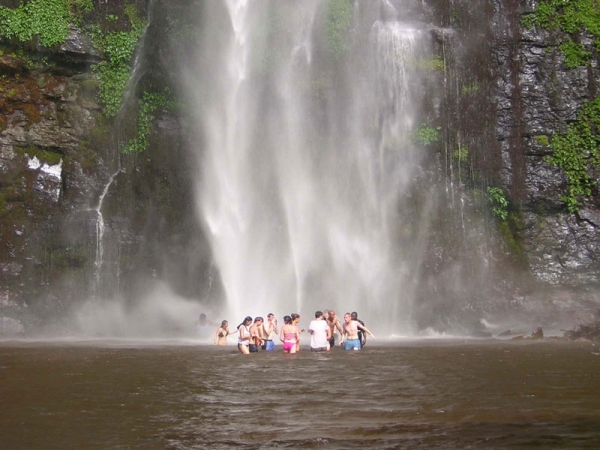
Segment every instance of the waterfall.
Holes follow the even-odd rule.
[[[111,175],[102,192],[99,197],[97,207],[92,210],[96,212],[96,255],[94,265],[95,272],[93,290],[93,294],[97,295],[102,279],[102,270],[104,250],[104,240],[105,226],[104,217],[102,211],[104,200],[111,186],[114,182],[117,176],[121,171],[120,163],[116,170]]]
[[[196,105],[197,152],[201,169],[197,185],[198,214],[205,226],[227,297],[227,313],[237,317],[275,312],[278,316],[296,311],[310,319],[315,309],[331,308],[339,315],[355,309],[366,322],[391,332],[409,332],[413,290],[410,278],[416,244],[402,242],[403,209],[421,159],[420,149],[410,140],[419,116],[418,94],[414,88],[415,68],[431,52],[428,32],[394,18],[394,8],[388,1],[356,2],[337,54],[332,47],[330,8],[333,2],[310,0],[299,2],[227,0],[225,13],[211,3],[204,12],[203,25],[213,39],[199,49],[197,66],[190,70],[185,83]],[[218,28],[223,25],[218,16],[226,13],[231,27],[229,34]],[[375,17],[380,7],[385,7],[385,18]]]

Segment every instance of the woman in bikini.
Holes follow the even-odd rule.
[[[241,354],[250,354],[249,347],[251,342],[251,338],[250,327],[252,324],[252,317],[247,316],[242,323],[238,327],[238,348]]]
[[[220,327],[217,330],[214,336],[213,341],[213,345],[227,345],[228,343],[227,338],[230,334],[234,334],[228,329],[228,320],[223,320]]]
[[[283,351],[286,353],[296,353],[297,351],[296,347],[299,342],[300,337],[300,333],[298,328],[293,322],[292,318],[289,316],[284,316],[284,325],[280,331],[280,339],[283,343]]]
[[[307,331],[304,329],[299,329],[298,324],[300,319],[300,315],[297,313],[292,313],[291,315],[292,323],[298,330],[298,338],[296,346],[296,352],[300,352],[300,333]]]

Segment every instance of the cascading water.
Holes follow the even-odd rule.
[[[225,290],[230,317],[299,311],[308,319],[316,309],[333,308],[339,315],[354,310],[376,329],[401,333],[411,331],[410,315],[414,289],[409,274],[416,263],[418,240],[402,240],[403,207],[412,187],[421,156],[411,139],[419,113],[418,94],[413,85],[415,69],[431,50],[430,34],[398,19],[390,2],[355,2],[353,15],[352,3],[317,1],[296,2],[226,0],[231,33],[223,32],[219,1],[204,6],[203,28],[213,39],[198,51],[198,64],[185,85],[195,96],[198,126],[198,154],[202,172],[198,184],[198,210],[206,229]],[[385,21],[376,14],[380,7],[386,10]],[[345,30],[340,17],[349,19]]]

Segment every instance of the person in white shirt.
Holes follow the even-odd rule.
[[[324,320],[322,311],[316,311],[314,320],[310,322],[308,330],[311,335],[311,351],[318,352],[329,351],[329,340],[331,337],[331,329],[325,320]]]

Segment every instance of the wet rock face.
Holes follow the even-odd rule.
[[[130,101],[124,105],[124,120],[111,125],[100,119],[101,106],[96,102],[98,83],[90,71],[90,65],[104,58],[80,30],[73,27],[63,46],[44,50],[44,59],[30,57],[20,46],[0,57],[0,95],[0,289],[0,335],[61,330],[60,320],[73,307],[94,295],[109,297],[118,292],[134,299],[136,289],[143,291],[146,280],[156,278],[170,283],[178,294],[191,298],[206,297],[206,285],[212,290],[217,284],[209,250],[195,215],[192,196],[195,165],[186,150],[186,138],[179,119],[166,110],[159,110],[153,127],[150,147],[141,155],[123,156],[112,136],[136,136],[135,120],[136,97],[145,91],[160,92],[165,87],[173,88],[177,63],[168,44],[173,25],[166,18],[168,12],[186,13],[189,2],[155,1],[144,48],[138,54],[138,76],[134,75]],[[97,15],[123,16],[123,1],[95,2]],[[148,2],[136,0],[136,4],[142,12]],[[100,198],[104,200],[101,215],[98,209]]]
[[[502,146],[502,185],[511,195],[511,200],[522,208],[525,227],[521,236],[532,276],[543,284],[579,286],[600,283],[600,267],[597,263],[600,253],[600,229],[597,223],[600,199],[594,197],[588,200],[578,214],[569,214],[561,197],[566,194],[566,178],[561,170],[545,161],[544,157],[551,153],[550,141],[553,135],[564,131],[568,123],[577,117],[577,112],[585,102],[594,99],[597,94],[595,86],[600,75],[596,62],[589,68],[584,67],[567,69],[559,45],[561,36],[545,30],[529,29],[520,26],[520,13],[533,10],[533,1],[521,1],[516,14],[510,19],[510,1],[496,1],[497,11],[506,13],[497,15],[491,24],[495,40],[492,51],[498,64],[498,87],[496,97],[498,108],[496,131]],[[584,34],[582,43],[590,39]]]
[[[55,258],[52,250],[60,233],[65,212],[89,202],[91,193],[98,189],[99,182],[96,172],[100,155],[92,155],[82,150],[82,143],[89,135],[95,124],[100,107],[86,89],[86,83],[90,78],[87,62],[98,59],[98,54],[75,32],[64,46],[47,55],[45,61],[27,59],[22,52],[10,53],[6,51],[0,60],[0,210],[0,290],[5,300],[0,302],[0,315],[7,314],[0,322],[0,334],[20,333],[32,320],[32,306],[51,285],[52,278],[59,277],[62,263]]]

